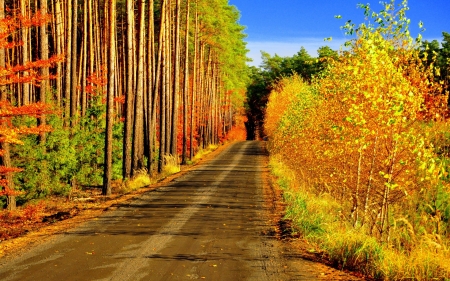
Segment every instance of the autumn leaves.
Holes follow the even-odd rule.
[[[395,22],[393,16],[395,8],[386,4],[386,14],[372,14],[377,25],[363,24],[356,31],[357,37],[348,44],[350,49],[342,53],[338,59],[330,61],[329,67],[309,84],[296,76],[282,79],[271,93],[267,107],[265,129],[269,136],[271,152],[280,156],[287,165],[296,172],[296,177],[316,194],[331,194],[343,209],[341,215],[346,223],[388,245],[395,245],[397,251],[412,251],[414,241],[402,238],[399,229],[406,222],[414,233],[424,235],[430,233],[446,235],[441,224],[449,218],[439,217],[441,228],[430,222],[440,208],[440,213],[448,209],[448,203],[434,207],[432,212],[425,211],[425,205],[435,205],[437,199],[448,194],[447,183],[444,179],[447,175],[446,158],[437,152],[444,144],[438,142],[436,136],[441,135],[447,126],[441,118],[447,109],[445,99],[441,94],[440,84],[434,81],[433,68],[426,68],[419,57],[418,50],[405,29],[409,22],[404,15],[406,5],[402,5]]]

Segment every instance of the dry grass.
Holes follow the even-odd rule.
[[[151,177],[146,169],[145,170],[144,168],[134,173],[136,174],[130,179],[122,183],[118,191],[119,193],[124,194],[132,192],[141,188],[146,187],[157,182],[157,179]]]
[[[177,173],[181,171],[181,169],[180,165],[178,161],[178,158],[173,156],[174,155],[165,155],[163,160],[165,164],[164,167],[163,171],[163,175],[166,176],[171,175]]]
[[[207,147],[208,148],[201,149],[195,154],[192,160],[192,163],[196,163],[206,156],[207,155],[218,148],[220,146],[218,145],[212,145],[212,144]]]
[[[379,242],[376,238],[368,236],[364,228],[355,228],[341,212],[342,208],[332,197],[327,194],[316,195],[309,192],[307,187],[298,184],[297,175],[285,165],[280,157],[271,156],[270,163],[271,171],[277,179],[277,183],[283,190],[286,203],[286,217],[293,221],[295,230],[304,238],[316,247],[318,252],[322,253],[323,257],[338,267],[349,269],[360,272],[367,276],[380,280],[450,280],[450,253],[448,244],[443,237],[435,234],[420,234],[415,233],[410,223],[404,218],[398,219],[391,231],[391,239],[403,244],[408,244],[408,250],[399,250],[399,246],[394,248],[392,240],[389,244]]]

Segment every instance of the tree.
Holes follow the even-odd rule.
[[[7,205],[8,209],[15,209],[16,205],[15,198],[16,193],[12,181],[11,172],[17,172],[18,170],[11,167],[11,162],[9,154],[9,144],[20,144],[19,134],[41,134],[50,130],[44,123],[34,126],[15,127],[11,119],[21,116],[41,117],[50,112],[48,106],[43,103],[38,103],[20,106],[12,106],[5,93],[8,87],[12,87],[19,84],[29,83],[33,83],[37,85],[51,78],[46,69],[63,60],[62,56],[53,56],[49,58],[34,61],[30,61],[22,65],[6,65],[4,55],[6,50],[14,48],[21,45],[21,42],[11,41],[12,35],[21,28],[27,28],[33,26],[40,26],[43,28],[50,21],[50,16],[45,13],[37,13],[28,19],[13,13],[8,17],[5,17],[4,8],[4,2],[0,1],[0,88],[1,94],[0,105],[0,155],[2,159],[2,165],[0,169],[2,191],[1,194],[7,196]]]
[[[145,84],[144,75],[145,77],[144,68],[144,48],[146,39],[145,34],[145,0],[139,0],[139,26],[138,51],[137,74],[137,84],[135,100],[134,125],[133,128],[133,152],[132,171],[138,171],[144,167],[144,82]]]
[[[189,85],[189,26],[190,4],[189,0],[186,0],[186,16],[185,39],[185,47],[184,54],[185,58],[184,73],[184,78],[183,101],[183,127],[182,150],[182,164],[186,164],[187,152],[187,136],[188,130],[187,132],[188,112],[188,107]],[[192,132],[192,127],[191,130]]]
[[[424,41],[420,47],[420,54],[427,66],[435,69],[435,80],[440,81],[443,85],[443,94],[450,92],[450,34],[446,32],[443,32],[443,38],[441,46],[437,40],[434,40],[430,42]]]
[[[309,85],[298,77],[284,78],[271,93],[266,113],[266,131],[269,136],[271,152],[280,154],[292,169],[312,186],[317,194],[329,193],[343,206],[343,215],[353,226],[388,244],[392,238],[391,228],[397,219],[406,217],[405,209],[427,204],[422,201],[422,193],[436,193],[445,175],[444,163],[434,151],[435,144],[430,139],[431,132],[426,126],[433,126],[432,119],[437,124],[446,111],[446,101],[436,96],[441,91],[439,83],[434,82],[434,69],[425,67],[417,49],[407,30],[409,21],[405,18],[406,2],[404,0],[397,11],[393,2],[384,4],[384,10],[380,13],[372,13],[367,5],[361,5],[371,21],[379,24],[361,24],[355,32],[349,22],[344,28],[350,33],[356,32],[356,39],[348,41],[349,51],[342,53],[337,60],[331,60],[324,72]],[[410,224],[419,226],[411,219]]]
[[[130,178],[132,170],[132,156],[131,158],[132,148],[133,120],[134,102],[134,86],[135,82],[134,77],[134,55],[135,51],[134,30],[134,9],[133,0],[126,0],[127,8],[127,34],[126,38],[127,40],[127,62],[126,73],[127,73],[125,101],[125,127],[124,136],[123,159],[123,178]]]
[[[116,65],[116,44],[115,46],[116,38],[116,30],[115,26],[116,16],[116,0],[109,0],[108,22],[110,23],[109,30],[109,48],[108,83],[107,100],[106,121],[105,154],[105,159],[102,194],[107,196],[111,195],[112,171],[112,150],[113,134],[112,132],[114,120],[114,101]]]

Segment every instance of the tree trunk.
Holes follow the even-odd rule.
[[[190,127],[190,155],[189,157],[192,161],[194,154],[194,137],[193,133],[195,129],[194,127],[196,123],[194,121],[196,114],[196,100],[197,88],[198,82],[197,84],[198,58],[198,44],[199,36],[198,15],[198,11],[197,2],[196,0],[195,23],[194,46],[194,50],[193,73],[193,84],[191,98],[191,104]]]
[[[159,60],[160,68],[159,72],[161,77],[157,76],[157,80],[161,79],[161,84],[159,97],[160,99],[160,140],[158,168],[158,172],[162,172],[165,164],[164,161],[166,142],[166,99],[165,95],[167,94],[166,89],[167,70],[166,67],[167,61],[166,48],[167,40],[166,29],[167,22],[166,17],[167,1],[163,0],[161,10],[161,22],[159,46],[160,50],[160,55]]]
[[[87,105],[87,95],[86,91],[87,81],[87,73],[88,47],[88,1],[84,0],[83,10],[83,46],[82,48],[83,52],[82,59],[82,67],[81,90],[81,117],[84,117],[86,115]]]
[[[47,93],[50,93],[50,88],[48,79],[49,73],[49,67],[41,67],[40,70],[40,74],[44,79],[40,85],[39,94],[40,92],[39,98],[40,102],[45,103],[47,102]],[[48,60],[49,56],[48,44],[47,25],[48,24],[44,24],[39,28],[40,32],[40,60]],[[40,6],[41,12],[43,16],[47,15],[47,0],[40,0]],[[40,125],[46,125],[46,116],[42,115],[39,120]],[[40,142],[45,144],[46,138],[46,133],[40,133]]]
[[[132,172],[136,171],[143,168],[144,163],[143,159],[144,153],[144,140],[143,136],[144,130],[144,114],[143,110],[144,86],[144,75],[145,77],[144,68],[144,44],[146,39],[145,36],[145,0],[139,0],[139,39],[138,52],[138,63],[137,84],[135,106],[135,112],[133,136],[133,151]]]
[[[66,58],[65,75],[64,80],[65,78],[64,111],[64,115],[66,119],[65,122],[68,122],[70,117],[70,109],[72,82],[71,78],[72,78],[71,72],[72,70],[72,31],[73,33],[72,26],[72,11],[73,13],[72,5],[72,1],[70,0],[67,3],[66,34],[66,46],[65,50]]]
[[[364,213],[362,220],[362,225],[364,225],[368,219],[368,213],[371,200],[370,196],[372,188],[373,176],[373,175],[378,148],[377,146],[378,142],[378,134],[375,138],[374,143],[374,147],[372,153],[372,157],[371,166],[370,168],[368,180],[365,192],[364,209],[363,211]]]
[[[185,39],[185,56],[184,75],[184,79],[183,102],[183,128],[182,151],[182,164],[186,164],[187,152],[187,130],[188,108],[189,82],[189,17],[190,5],[189,0],[186,0],[186,16]]]
[[[165,34],[166,38],[165,45],[165,66],[164,70],[165,76],[165,95],[164,93],[165,101],[165,106],[163,107],[165,111],[165,128],[164,155],[170,155],[171,139],[171,111],[172,113],[171,106],[173,105],[172,100],[172,89],[171,85],[172,81],[172,52],[171,48],[172,38],[171,34],[172,18],[171,0],[167,0],[168,4],[167,3],[166,15]]]
[[[126,100],[125,103],[125,129],[124,136],[123,159],[123,178],[130,178],[132,170],[132,144],[133,142],[132,137],[133,131],[134,89],[134,54],[135,50],[134,33],[134,9],[133,0],[127,0],[127,72],[127,83],[126,81],[127,89],[125,95]]]
[[[72,53],[71,60],[72,58],[71,67],[72,67],[71,74],[72,75],[71,80],[71,85],[70,108],[70,115],[72,119],[71,122],[72,125],[76,124],[77,110],[78,100],[78,92],[77,88],[78,84],[77,73],[77,49],[78,45],[77,38],[77,30],[78,24],[77,26],[78,12],[78,0],[73,0],[72,9],[73,7],[72,28],[73,28],[72,35],[72,44],[71,49]]]
[[[171,140],[170,153],[174,158],[178,160],[178,153],[177,149],[178,139],[178,113],[180,74],[180,21],[181,17],[180,12],[180,0],[176,0],[175,13],[175,30],[174,39],[175,43],[174,50],[174,71],[173,94],[173,102],[171,116],[172,114],[171,125]]]
[[[105,147],[105,158],[103,182],[102,194],[107,196],[111,195],[112,169],[112,150],[113,134],[112,132],[114,120],[113,112],[114,106],[115,73],[116,52],[115,48],[116,40],[116,0],[109,0],[109,42],[108,46],[109,52],[108,75],[107,107]]]
[[[154,0],[149,0],[148,9],[148,35],[149,37],[147,49],[148,56],[147,57],[147,72],[150,77],[147,80],[147,93],[146,97],[148,101],[146,110],[147,112],[147,128],[146,126],[147,134],[148,154],[148,158],[147,167],[148,171],[151,175],[153,168],[153,164],[155,141],[155,122],[153,116],[156,115],[156,108],[153,103],[157,101],[152,98],[158,93],[154,90],[156,82],[155,81],[156,74],[155,69],[155,46],[154,42],[155,38],[154,21]]]
[[[24,65],[28,63],[30,59],[29,56],[29,42],[28,38],[29,34],[29,29],[27,28],[22,28],[21,31],[21,38],[23,43],[22,48],[22,65]],[[26,83],[22,84],[22,100],[24,105],[26,105],[30,103],[30,85],[29,83]],[[26,0],[21,0],[20,3],[21,11],[21,15],[26,18],[28,18],[27,12],[28,8],[26,4]],[[28,72],[24,72],[23,76],[28,75]]]

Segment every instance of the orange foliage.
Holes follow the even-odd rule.
[[[64,55],[56,55],[46,60],[41,60],[31,61],[21,65],[7,65],[4,67],[0,67],[0,85],[6,85],[26,83],[31,83],[38,86],[41,81],[56,78],[53,74],[45,77],[40,75],[38,70],[43,67],[50,67],[55,65],[55,64],[64,60]],[[10,39],[11,35],[20,29],[43,25],[51,20],[51,14],[44,15],[39,12],[36,13],[30,17],[25,17],[14,11],[9,9],[8,11],[10,15],[0,21],[0,48],[5,49],[10,49],[21,45],[24,43],[20,41],[11,41]]]
[[[236,123],[237,125],[233,127],[232,128],[226,135],[222,137],[222,140],[234,141],[235,140],[246,140],[247,136],[247,132],[245,127],[245,123],[247,120],[247,116],[243,115],[244,116],[236,116]]]
[[[107,83],[106,71],[106,67],[102,66],[99,70],[93,73],[86,78],[86,79],[89,84],[86,86],[85,91],[91,95],[92,96],[102,95],[103,89],[103,88]]]
[[[0,241],[9,239],[17,237],[27,231],[27,228],[33,225],[37,225],[42,224],[42,218],[44,215],[45,203],[42,201],[37,204],[30,204],[21,209],[16,210],[12,211],[0,211]]]
[[[25,134],[39,134],[43,132],[47,132],[51,130],[50,126],[45,125],[28,127],[26,126],[17,127],[12,124],[12,119],[21,116],[38,117],[52,112],[49,106],[42,103],[37,103],[15,107],[7,101],[0,101],[0,143],[21,144],[19,136]],[[38,86],[41,81],[54,78],[52,75],[42,77],[39,73],[39,69],[53,66],[57,63],[63,61],[64,57],[60,55],[44,60],[31,61],[21,65],[7,65],[4,67],[0,67],[0,86],[5,86],[15,84],[32,83]],[[51,14],[44,15],[38,12],[31,16],[24,17],[14,10],[8,9],[8,16],[4,19],[0,20],[0,48],[7,49],[22,45],[24,42],[11,40],[11,35],[20,29],[43,25],[51,20]],[[20,170],[10,167],[0,166],[0,187],[3,187],[0,195],[14,195],[16,192],[8,188],[8,183],[4,176],[12,172],[17,172]],[[5,154],[2,150],[0,154]]]

